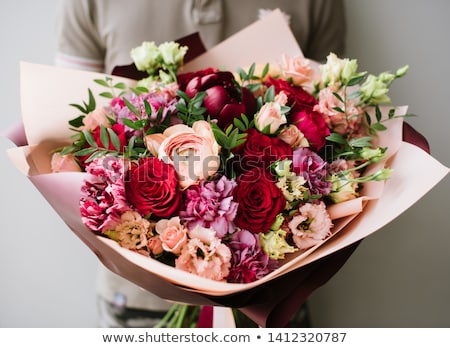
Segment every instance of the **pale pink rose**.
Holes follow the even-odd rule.
[[[345,98],[342,90],[337,92],[340,95],[341,99],[346,101],[345,105],[341,100],[335,96],[336,90],[335,86],[330,86],[319,91],[319,102],[314,106],[313,110],[321,113],[324,115],[327,126],[335,132],[342,135],[358,132],[359,134],[362,124],[362,120],[363,110],[356,105],[355,99]],[[345,111],[345,113],[338,111],[337,109]]]
[[[283,53],[282,60],[282,69],[284,74],[286,78],[291,78],[295,85],[307,85],[311,84],[314,76],[314,70],[311,65],[311,61],[301,56],[291,57]]]
[[[180,255],[175,262],[175,267],[177,268],[209,279],[221,281],[228,275],[231,265],[231,251],[226,245],[221,243],[220,239],[216,238],[214,230],[202,227],[198,225],[195,228],[189,231],[190,238],[188,242],[183,248]]]
[[[268,132],[270,134],[274,134],[279,129],[281,125],[287,123],[286,115],[282,112],[281,107],[287,104],[287,98],[286,93],[282,92],[275,97],[274,102],[269,102],[264,104],[258,112],[255,118],[255,125],[258,130],[263,131],[266,127],[270,126]]]
[[[333,224],[329,215],[323,202],[318,203],[320,204],[315,204],[307,203],[301,206],[297,215],[294,215],[288,224],[289,228],[293,235],[293,240],[295,244],[300,250],[304,250],[316,245],[322,241],[331,234],[331,229]]]
[[[64,155],[60,155],[60,153],[53,153],[51,160],[51,168],[52,172],[56,173],[59,172],[81,172],[81,169],[75,157],[71,154]]]
[[[106,127],[111,127],[111,125],[106,113],[105,109],[102,107],[96,109],[85,116],[83,120],[83,124],[84,124],[80,129],[88,130],[91,131],[102,125]]]
[[[162,243],[162,248],[167,251],[177,255],[180,254],[182,248],[187,242],[187,228],[180,223],[180,219],[178,216],[170,219],[171,220],[164,219],[160,220],[156,223],[155,228],[159,236]]]
[[[158,158],[167,163],[173,165],[177,173],[181,189],[185,189],[194,184],[215,174],[219,168],[220,163],[219,150],[219,146],[215,139],[210,126],[206,121],[198,121],[193,124],[192,128],[181,124],[172,126],[166,129],[163,134],[166,136],[159,149]]]
[[[163,248],[161,240],[159,235],[157,235],[149,238],[147,242],[147,248],[152,255],[158,255],[162,253],[164,249]]]
[[[297,126],[293,125],[289,125],[288,127],[282,129],[278,135],[279,140],[280,139],[292,147],[294,150],[300,147],[309,147],[309,143],[307,139]]]
[[[153,156],[157,158],[160,146],[166,137],[163,134],[159,133],[153,133],[155,134],[151,134],[144,137],[144,142],[146,146],[146,147]]]

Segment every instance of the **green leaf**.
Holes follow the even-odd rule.
[[[266,63],[266,64],[263,69],[261,76],[261,78],[263,78],[268,74],[270,66],[269,63]]]
[[[365,77],[365,73],[354,77],[349,80],[346,85],[349,86],[353,86],[359,84]]]
[[[87,114],[88,112],[88,110],[82,106],[78,104],[68,104],[71,106],[76,108],[81,112],[84,114]]]
[[[373,138],[371,137],[363,137],[359,138],[354,138],[350,140],[348,142],[350,146],[355,147],[368,147],[372,146],[371,140],[372,142]]]
[[[151,116],[152,112],[152,109],[148,101],[147,100],[144,100],[143,104],[144,102],[145,111],[147,116]]]
[[[368,125],[370,126],[372,124],[372,120],[370,114],[366,111],[364,111],[364,114]]]
[[[273,85],[271,85],[267,90],[264,96],[264,102],[273,102],[274,100],[275,94],[275,90]]]
[[[99,93],[99,97],[100,96],[110,99],[114,98],[114,95],[110,92],[101,92],[103,93]]]
[[[104,125],[100,125],[100,139],[102,144],[104,148],[108,149],[109,147],[109,140],[108,133]]]
[[[85,116],[86,115],[80,115],[80,116],[76,118],[71,120],[68,122],[70,126],[77,128],[81,127],[83,124],[83,120]]]
[[[345,138],[341,135],[336,133],[331,133],[330,135],[326,137],[326,139],[332,142],[333,142],[344,145],[348,143],[347,142]]]
[[[142,116],[140,112],[134,107],[134,105],[129,102],[127,98],[123,98],[123,100],[126,105],[130,111],[140,118]]]
[[[106,81],[102,79],[94,79],[94,83],[95,82],[100,85],[104,87],[105,87],[109,88],[110,86],[107,81]]]
[[[125,83],[121,82],[117,83],[113,86],[113,87],[117,89],[126,89],[127,87]]]
[[[372,128],[372,129],[378,130],[376,131],[383,131],[387,129],[388,128],[381,123],[376,123],[371,126]]]
[[[94,139],[91,133],[87,130],[83,130],[82,133],[84,136],[84,137],[90,146],[95,147],[93,148],[98,148],[98,145]]]
[[[376,119],[379,123],[380,122],[382,118],[382,114],[380,109],[378,105],[376,105],[375,112]]]
[[[97,151],[97,148],[89,147],[91,148],[85,148],[75,152],[73,155],[78,157],[79,156],[88,156]]]
[[[240,131],[245,132],[247,129],[243,122],[240,119],[236,118],[235,118],[233,122],[234,124]]]
[[[93,94],[91,90],[92,89],[88,89],[89,99],[88,106],[88,110],[89,112],[95,110],[96,106],[96,102]]]
[[[340,113],[344,113],[345,115],[345,112],[342,108],[338,107],[333,107],[332,109]]]
[[[340,95],[338,93],[334,92],[333,91],[333,95],[341,102],[344,103],[344,101]]]
[[[120,140],[118,136],[111,128],[107,128],[107,131],[109,135],[111,142],[116,150],[119,151],[121,151],[121,144]]]

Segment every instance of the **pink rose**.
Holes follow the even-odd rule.
[[[302,132],[294,125],[289,125],[289,126],[281,130],[279,134],[278,133],[278,138],[285,142],[287,144],[291,146],[294,150],[300,147],[306,147],[310,146],[308,141]]]
[[[104,108],[102,107],[103,108],[98,108],[88,114],[83,118],[83,124],[85,125],[80,128],[81,130],[85,129],[86,130],[92,131],[101,125],[105,126],[106,127],[111,127],[111,125],[106,112]]]
[[[296,85],[304,85],[311,84],[314,76],[314,70],[311,66],[311,61],[301,56],[291,57],[285,54],[282,57],[282,69],[284,74],[286,78],[291,78],[293,83]]]
[[[76,159],[72,154],[62,155],[59,153],[55,153],[52,155],[51,162],[51,168],[52,172],[56,173],[59,172],[81,172],[81,168]]]
[[[158,255],[162,253],[163,251],[162,243],[160,238],[158,234],[157,236],[154,236],[148,239],[147,244],[147,248],[151,254],[152,255]]]
[[[187,242],[187,228],[181,224],[178,215],[169,220],[165,219],[160,220],[156,223],[155,228],[160,237],[163,249],[176,255],[180,254],[182,248]]]
[[[287,100],[287,96],[284,92],[280,92],[275,99],[275,101],[266,103],[260,109],[255,117],[255,124],[257,129],[262,132],[266,127],[270,127],[269,128],[266,134],[273,134],[278,131],[281,125],[287,123],[286,115],[282,111],[282,106],[286,105]]]

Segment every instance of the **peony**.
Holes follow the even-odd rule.
[[[274,179],[268,171],[257,167],[238,177],[237,181],[238,185],[235,191],[235,201],[239,203],[237,214],[234,222],[239,227],[255,233],[267,232],[275,221],[277,216],[286,206],[286,201],[280,189],[275,184]]]
[[[180,256],[175,261],[175,267],[182,270],[207,278],[220,281],[224,279],[228,276],[230,267],[231,253],[230,249],[217,238],[214,231],[197,225],[195,228],[189,231],[189,242],[182,248]]]
[[[157,222],[155,226],[156,232],[159,234],[163,249],[174,254],[178,255],[181,251],[182,247],[187,243],[187,235],[188,229],[180,223],[180,218],[177,216],[168,220],[166,219],[162,219]]]
[[[173,165],[177,173],[181,189],[185,189],[194,184],[215,174],[220,166],[219,147],[215,139],[210,126],[206,121],[195,121],[191,128],[185,125],[178,125],[172,126],[166,129],[163,134],[166,137],[160,145],[157,157],[166,163]]]
[[[180,87],[191,99],[200,92],[205,92],[206,94],[203,100],[203,104],[207,111],[207,115],[213,119],[217,119],[219,127],[225,129],[228,125],[233,123],[233,118],[240,118],[242,114],[246,114],[251,119],[256,111],[256,102],[252,93],[246,87],[238,87],[233,74],[228,71],[217,71],[209,69],[201,71],[197,73],[188,73],[188,75],[179,75]]]
[[[178,212],[181,198],[177,176],[174,167],[154,157],[147,157],[140,160],[137,164],[133,163],[127,175],[127,179],[125,183],[126,192],[126,196],[129,202],[135,207],[137,211],[143,215],[154,214],[155,216],[164,218],[170,217]]]

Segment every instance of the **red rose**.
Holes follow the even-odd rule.
[[[224,129],[233,122],[234,118],[240,118],[241,114],[245,114],[250,119],[252,119],[256,110],[256,101],[252,93],[246,88],[238,86],[232,73],[228,71],[213,71],[211,68],[197,72],[179,76],[180,89],[184,89],[187,95],[192,99],[198,92],[207,92],[203,102],[204,106],[207,110],[207,115],[214,119],[218,119],[218,126]]]
[[[247,171],[256,167],[267,168],[274,162],[278,160],[287,159],[292,157],[293,150],[287,143],[276,137],[266,135],[251,127],[247,132],[247,140],[243,145],[236,149],[234,167],[237,172]]]
[[[290,84],[288,81],[279,79],[270,78],[267,83],[269,86],[273,85],[276,93],[283,91],[285,92],[288,98],[288,104],[286,104],[292,108],[288,118],[288,122],[296,125],[305,136],[310,144],[310,148],[314,151],[318,151],[324,146],[326,141],[325,138],[331,133],[325,122],[325,118],[321,113],[313,111],[313,107],[317,104],[317,100],[310,94],[301,87]]]
[[[256,233],[267,232],[275,221],[277,215],[285,208],[286,202],[285,198],[281,191],[275,184],[275,180],[268,171],[261,168],[255,168],[238,177],[237,181],[238,185],[235,191],[235,201],[239,203],[236,217],[234,221],[237,226],[243,229]]]
[[[125,191],[127,199],[136,209],[141,215],[153,214],[158,217],[166,218],[171,216],[178,212],[179,207],[181,200],[181,193],[179,189],[177,175],[173,166],[165,163],[157,158],[153,157],[141,159],[137,165],[132,165],[127,175],[125,183]]]

